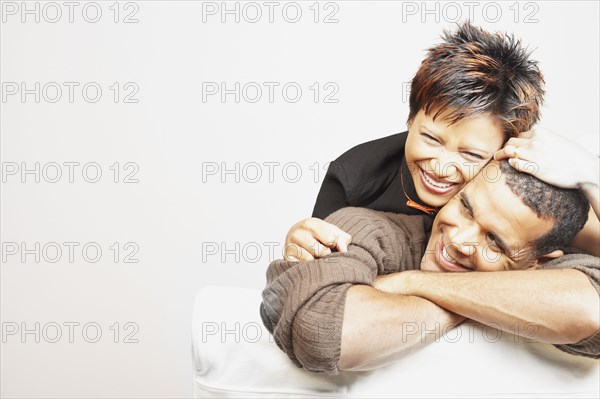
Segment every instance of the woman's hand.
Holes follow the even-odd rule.
[[[509,163],[519,171],[529,173],[543,181],[557,187],[571,189],[575,188],[584,189],[589,186],[598,185],[600,164],[597,156],[591,152],[573,142],[543,128],[538,128],[521,133],[516,137],[509,139],[505,146],[494,154],[494,159],[499,160],[510,157]]]
[[[509,139],[505,146],[494,155],[494,159],[498,160],[510,157],[509,162],[513,167],[520,171],[529,173],[551,185],[568,189],[580,189],[586,197],[592,208],[586,224],[570,244],[595,256],[600,256],[600,230],[599,226],[600,216],[600,160],[598,156],[573,142],[545,129],[537,128],[536,129],[521,133],[518,137]]]
[[[336,226],[317,218],[308,218],[301,221],[292,226],[287,235],[285,244],[284,259],[288,261],[307,261],[326,256],[330,254],[332,249],[336,249],[340,252],[347,252],[347,247],[351,241],[351,236]]]

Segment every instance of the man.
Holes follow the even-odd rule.
[[[559,189],[542,182],[530,175],[516,171],[505,161],[491,163],[438,213],[432,227],[427,216],[392,214],[357,208],[345,208],[330,215],[327,221],[352,234],[353,240],[346,253],[334,253],[327,257],[305,262],[275,261],[269,267],[260,311],[263,322],[273,335],[278,346],[298,365],[310,371],[336,374],[342,370],[361,370],[374,368],[393,360],[399,353],[421,342],[421,334],[402,335],[403,323],[417,324],[428,334],[437,328],[440,334],[468,318],[512,332],[523,333],[532,325],[537,328],[535,338],[550,343],[567,352],[592,357],[600,357],[599,297],[600,265],[598,258],[578,254],[564,255],[560,249],[585,225],[589,204],[579,191]],[[488,273],[464,273],[471,271]]]

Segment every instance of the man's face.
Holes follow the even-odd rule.
[[[511,190],[500,175],[499,165],[494,160],[478,176],[442,208],[434,221],[426,252],[422,259],[421,270],[425,271],[440,272],[494,271],[536,268],[537,260],[531,257],[533,241],[546,233],[554,226],[554,221],[539,219],[533,210],[526,206]]]
[[[421,110],[415,117],[411,123],[405,149],[405,156],[419,199],[429,205],[435,207],[444,206],[465,184],[469,182],[503,145],[504,137],[500,125],[490,116],[481,116],[463,119],[449,126],[443,114],[434,121]]]

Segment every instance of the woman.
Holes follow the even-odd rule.
[[[286,235],[285,260],[308,260],[329,254],[333,248],[343,252],[352,238],[341,229],[322,220],[331,213],[347,205],[406,214],[427,214],[431,216],[478,173],[490,159],[512,157],[511,164],[518,169],[528,171],[551,184],[561,187],[582,189],[598,215],[598,158],[551,134],[531,131],[534,124],[538,121],[544,93],[544,79],[536,63],[513,36],[489,33],[466,22],[454,33],[444,33],[442,43],[431,47],[412,81],[409,106],[408,131],[358,145],[331,163],[319,193],[312,217],[296,223]],[[599,231],[598,219],[593,216],[573,244],[600,257],[597,246]],[[567,167],[556,165],[556,159],[563,159],[566,153],[577,159]],[[581,176],[577,181],[572,176]]]

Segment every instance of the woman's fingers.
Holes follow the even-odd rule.
[[[494,153],[493,159],[497,161],[501,161],[500,160],[512,157],[512,156],[513,155],[508,152],[506,147],[504,147]]]
[[[510,165],[520,172],[528,173],[534,176],[538,174],[539,169],[539,165],[535,162],[532,161],[532,157],[531,153],[528,149],[519,147],[507,146],[504,150],[503,157],[499,159],[507,158]]]
[[[510,158],[508,161],[510,165],[520,172],[528,173],[535,176],[537,173],[539,169],[535,163],[527,161],[527,160],[516,158]]]
[[[514,158],[520,157],[523,155],[520,147],[512,145],[506,145],[501,149],[497,151],[494,155],[494,159],[497,161],[508,158]],[[518,151],[518,149],[521,150],[521,151]]]
[[[530,174],[547,183],[562,188],[578,188],[590,182],[597,184],[598,158],[594,156],[592,152],[555,133],[544,128],[539,127],[534,130],[528,131],[508,140],[505,146],[494,155],[495,160],[507,159],[516,170]]]
[[[536,134],[535,129],[531,129],[531,130],[526,131],[518,134],[518,138],[527,139],[532,139],[535,135]]]
[[[498,161],[504,159],[509,158],[530,159],[528,158],[530,151],[531,143],[531,139],[511,138],[505,145],[504,147],[497,151],[494,155],[494,159]]]

